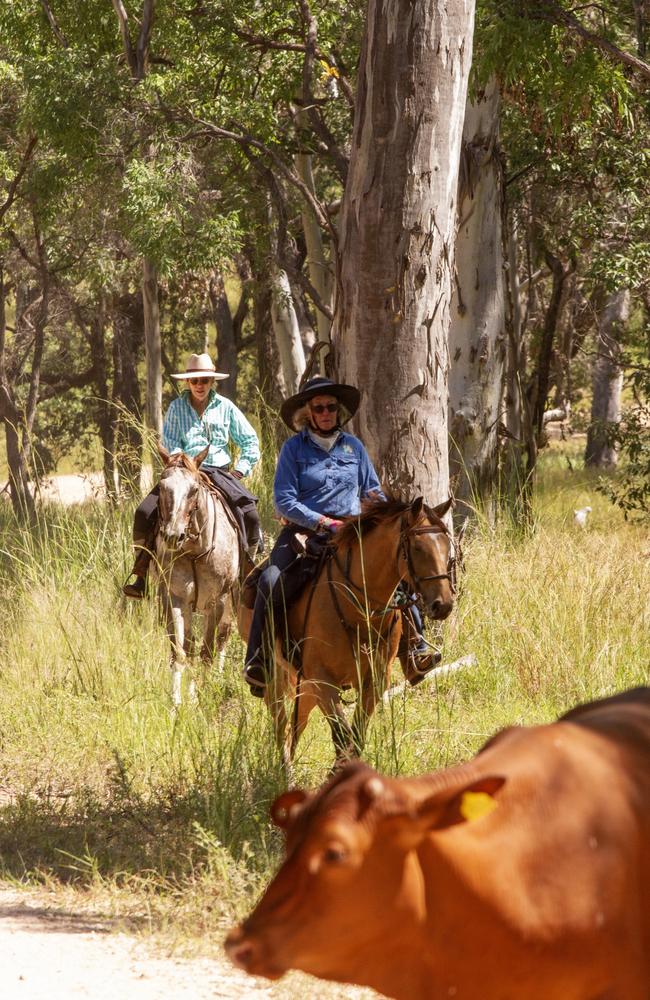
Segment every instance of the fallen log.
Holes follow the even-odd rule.
[[[433,669],[419,682],[418,687],[435,679],[436,680],[463,669],[472,668],[476,666],[478,661],[475,654],[469,653],[450,663],[438,666]],[[383,703],[387,705],[396,696],[411,688],[411,685],[405,681],[399,684],[391,686],[384,694],[382,699]]]

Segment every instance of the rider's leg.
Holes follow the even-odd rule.
[[[126,596],[138,599],[144,598],[146,591],[146,580],[151,559],[158,517],[158,500],[159,486],[157,485],[144,499],[135,511],[133,531],[133,543],[135,551],[135,561],[129,577],[135,576],[135,581],[126,583],[123,587],[123,592]]]
[[[212,466],[202,466],[202,470],[208,475],[220,490],[227,501],[231,510],[237,521],[244,539],[244,546],[248,555],[253,559],[262,549],[261,531],[259,516],[257,509],[257,498],[245,487],[240,479],[230,473],[227,468],[220,468]]]
[[[286,526],[280,533],[269,558],[269,565],[260,575],[248,640],[244,671],[244,678],[251,687],[252,692],[261,696],[272,668],[275,644],[276,622],[277,617],[283,615],[285,600],[283,574],[297,558],[292,546],[294,530]]]
[[[413,603],[403,608],[402,615],[403,633],[399,651],[399,655],[406,678],[411,685],[415,685],[441,661],[441,653],[432,646],[424,637],[422,616],[417,605]],[[406,587],[402,585],[401,589],[406,593]]]

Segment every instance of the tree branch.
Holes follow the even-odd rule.
[[[618,48],[606,39],[585,28],[574,14],[564,9],[561,5],[550,0],[543,0],[539,5],[539,13],[531,16],[554,21],[561,24],[570,31],[587,41],[615,60],[624,63],[646,78],[650,80],[650,65],[639,58]]]
[[[142,80],[146,74],[150,41],[153,28],[153,23],[155,8],[155,0],[144,0],[142,20],[137,45],[137,59],[138,79]]]
[[[40,0],[42,6],[55,36],[62,47],[67,49],[69,46],[68,40],[61,30],[56,18],[49,5],[48,0]]]
[[[138,68],[137,57],[132,45],[128,27],[128,14],[121,0],[112,0],[112,4],[118,19],[123,46],[126,58],[133,78],[137,80]]]
[[[32,136],[24,153],[18,170],[8,187],[7,197],[4,203],[0,208],[0,221],[11,207],[17,196],[17,189],[26,171],[34,149],[38,141],[36,136]]]

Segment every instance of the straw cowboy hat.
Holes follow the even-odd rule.
[[[360,401],[360,393],[358,389],[351,385],[335,382],[328,378],[321,376],[317,376],[308,380],[299,392],[286,399],[281,406],[280,415],[284,422],[291,430],[298,431],[308,418],[307,403],[316,396],[327,395],[335,397],[341,405],[340,424],[347,422],[357,411]]]
[[[213,363],[210,357],[206,352],[201,354],[191,354],[188,359],[185,372],[172,374],[171,378],[179,380],[184,380],[194,377],[210,377],[219,380],[230,378],[228,374],[216,371]]]

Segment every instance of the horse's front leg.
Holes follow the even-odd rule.
[[[170,665],[172,673],[172,699],[174,707],[178,708],[182,701],[182,677],[187,661],[187,654],[191,644],[191,613],[179,598],[172,596],[169,603],[168,626],[168,633],[172,647],[172,656]]]
[[[274,733],[281,759],[282,767],[288,787],[292,783],[293,771],[292,764],[294,748],[291,733],[291,727],[286,705],[287,698],[294,694],[295,683],[293,677],[294,672],[289,668],[276,645],[274,667],[264,692],[264,699],[271,715]]]
[[[204,664],[211,665],[218,650],[219,654],[218,672],[222,673],[225,661],[225,648],[231,629],[231,623],[230,616],[225,613],[228,602],[228,597],[224,596],[216,600],[214,606],[206,610],[205,615],[201,658]]]
[[[353,731],[345,714],[340,698],[340,690],[335,680],[325,673],[315,673],[310,670],[310,678],[314,686],[314,693],[318,706],[325,716],[330,727],[336,755],[334,769],[338,768],[351,759],[357,756]]]
[[[355,752],[358,756],[362,753],[365,743],[367,728],[385,686],[383,679],[386,675],[386,668],[381,669],[381,676],[369,669],[363,679],[352,721],[352,730]]]

